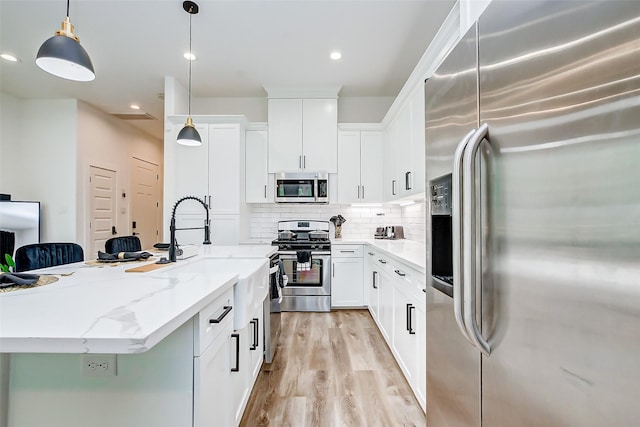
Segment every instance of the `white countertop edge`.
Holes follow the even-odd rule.
[[[202,310],[207,305],[233,286],[238,281],[238,274],[229,274],[226,279],[209,294],[172,318],[167,320],[165,324],[145,336],[121,338],[93,338],[71,337],[0,337],[0,353],[57,353],[94,354],[128,354],[143,353],[149,350]]]
[[[378,250],[395,259],[398,261],[406,264],[420,273],[425,274],[426,272],[426,249],[425,244],[426,243],[407,239],[332,239],[331,243],[336,246],[341,245],[358,244],[369,245],[374,249]],[[390,246],[402,247],[407,245],[413,246],[417,249],[422,251],[418,253],[418,257],[423,261],[419,261],[409,258],[401,252],[394,252],[389,250]]]

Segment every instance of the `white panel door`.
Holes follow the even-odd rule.
[[[360,173],[361,195],[360,202],[376,203],[383,202],[383,136],[382,132],[374,131],[362,131],[360,138]]]
[[[381,327],[381,331],[387,340],[387,342],[391,347],[393,336],[393,322],[394,320],[393,315],[394,305],[393,307],[394,300],[393,285],[389,277],[384,271],[380,271],[378,275],[379,280],[378,283],[379,307],[379,323]]]
[[[247,203],[265,203],[273,200],[268,200],[268,195],[270,188],[268,178],[268,131],[247,131],[245,142],[246,146],[245,157],[246,192],[245,199]]]
[[[229,346],[230,336],[226,336],[224,341],[218,340],[205,351],[202,356],[194,358],[194,427],[207,427],[216,425],[227,426],[231,417],[229,389],[230,385],[229,358]]]
[[[240,165],[240,126],[236,124],[218,124],[209,126],[209,189],[211,196],[211,213],[216,214],[239,214],[241,188]]]
[[[338,137],[338,203],[344,203],[344,204],[361,202],[361,193],[360,178],[361,174],[360,167],[361,146],[360,137],[360,131],[340,131]]]
[[[116,171],[90,166],[90,252],[84,255],[90,259],[97,257],[97,252],[105,250],[105,242],[115,234],[112,230],[117,230],[116,199]],[[126,235],[124,228],[121,235]]]
[[[413,385],[417,380],[418,340],[417,335],[415,305],[411,299],[398,289],[403,283],[394,283],[394,320],[393,347],[397,356],[397,360],[409,383]]]
[[[337,173],[337,99],[303,99],[303,148],[302,152],[303,156],[303,168],[309,172],[324,171],[331,173]]]
[[[331,307],[362,307],[364,304],[363,287],[363,262],[362,258],[333,258],[331,290]]]
[[[269,173],[288,172],[301,170],[302,152],[302,99],[269,99],[268,104],[269,146],[269,151],[268,155],[269,161],[268,167]]]
[[[159,169],[158,165],[139,159],[133,157],[132,162],[131,185],[131,226],[132,234],[137,236],[140,240],[142,249],[150,249],[158,241],[159,237],[161,225],[160,205],[159,204],[161,191],[159,181]]]

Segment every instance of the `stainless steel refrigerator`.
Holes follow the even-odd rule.
[[[427,217],[428,266],[427,313],[427,426],[631,426],[640,423],[640,137],[640,3],[636,1],[495,1],[488,8],[425,85],[426,119],[426,171],[430,200]]]

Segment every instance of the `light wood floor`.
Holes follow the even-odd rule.
[[[256,382],[240,425],[245,427],[262,426],[291,426],[295,427],[314,426],[426,426],[425,416],[377,327],[367,310],[340,310],[329,313],[282,313],[282,332],[273,364],[264,364]]]

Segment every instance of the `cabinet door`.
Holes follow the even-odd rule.
[[[241,230],[240,221],[240,215],[211,215],[211,225],[210,229],[211,233],[211,241],[213,245],[239,245],[240,241],[246,237],[245,235],[239,235],[244,230]]]
[[[337,99],[303,99],[303,118],[302,122],[303,138],[303,168],[309,172],[324,171],[331,173],[337,173]]]
[[[361,200],[361,193],[360,178],[361,174],[360,165],[361,150],[360,135],[360,131],[341,131],[338,136],[338,203],[342,203],[346,204],[360,202]]]
[[[405,100],[405,104],[401,108],[396,118],[397,126],[397,134],[396,139],[393,144],[397,154],[395,160],[393,176],[398,181],[397,185],[398,191],[398,197],[403,197],[410,194],[405,185],[405,181],[406,173],[411,171],[412,160],[411,147],[411,103]]]
[[[331,303],[332,307],[362,307],[364,304],[363,291],[363,269],[362,258],[333,258],[332,277]]]
[[[415,194],[424,192],[425,188],[425,123],[424,88],[421,83],[414,90],[411,97],[411,155],[411,184],[412,188],[408,193]]]
[[[255,312],[249,325],[252,332],[250,339],[251,344],[249,348],[250,362],[250,380],[248,384],[249,394],[262,366],[264,358],[264,328],[263,305],[260,305],[259,309]]]
[[[270,99],[268,102],[269,145],[268,156],[269,162],[268,167],[269,173],[276,173],[286,171],[297,171],[302,169],[302,128],[302,99]]]
[[[209,156],[208,125],[195,125],[200,134],[203,144],[199,146],[185,146],[177,144],[175,138],[182,127],[175,126],[175,137],[170,138],[166,147],[167,152],[165,158],[165,184],[167,188],[165,195],[168,199],[167,202],[172,206],[179,199],[185,196],[195,196],[201,198],[207,198],[210,193],[209,184],[209,173],[208,160]],[[196,203],[182,203],[179,209],[181,214],[203,214],[202,206]]]
[[[230,396],[231,400],[230,404],[232,421],[229,425],[239,425],[250,391],[248,387],[250,371],[250,360],[249,349],[252,343],[253,331],[250,325],[240,330],[234,331],[231,337],[230,354],[230,371],[231,391]]]
[[[362,131],[360,139],[360,150],[361,154],[360,169],[361,196],[360,201],[371,203],[376,202],[382,202],[383,200],[383,136],[381,132],[373,131]]]
[[[367,251],[365,257],[365,262],[367,265],[365,276],[365,290],[368,294],[368,306],[373,318],[379,321],[379,279],[380,281],[379,270],[376,266],[376,254],[371,251]]]
[[[213,214],[239,214],[241,189],[240,164],[240,141],[240,126],[235,124],[210,125],[209,132],[209,186],[211,194],[211,210]]]
[[[267,159],[268,153],[268,135],[267,131],[247,131],[245,142],[246,146],[245,157],[246,197],[245,199],[247,203],[265,203],[269,201],[267,196],[268,190],[268,163]]]
[[[415,393],[419,402],[424,410],[426,407],[426,330],[426,303],[424,299],[421,304],[417,302],[415,312],[415,327],[418,344],[417,357],[417,373],[416,384],[414,387]]]
[[[381,331],[390,346],[392,345],[393,331],[393,311],[394,307],[393,302],[394,295],[393,290],[393,285],[388,275],[384,271],[380,271],[379,276],[378,288],[379,302],[379,323],[381,327]]]
[[[206,427],[215,425],[228,426],[231,414],[229,396],[230,376],[228,359],[230,336],[225,335],[226,340],[220,344],[212,345],[199,357],[194,357],[194,427]]]
[[[396,353],[398,363],[405,375],[409,383],[413,386],[417,378],[418,343],[416,323],[416,307],[412,299],[406,296],[398,287],[402,283],[394,285],[394,322],[393,347]]]
[[[384,202],[397,199],[399,196],[399,188],[400,190],[397,174],[396,159],[400,154],[396,146],[397,136],[398,131],[397,120],[392,120],[384,135],[384,143],[383,154],[384,158],[383,173],[383,192]]]

